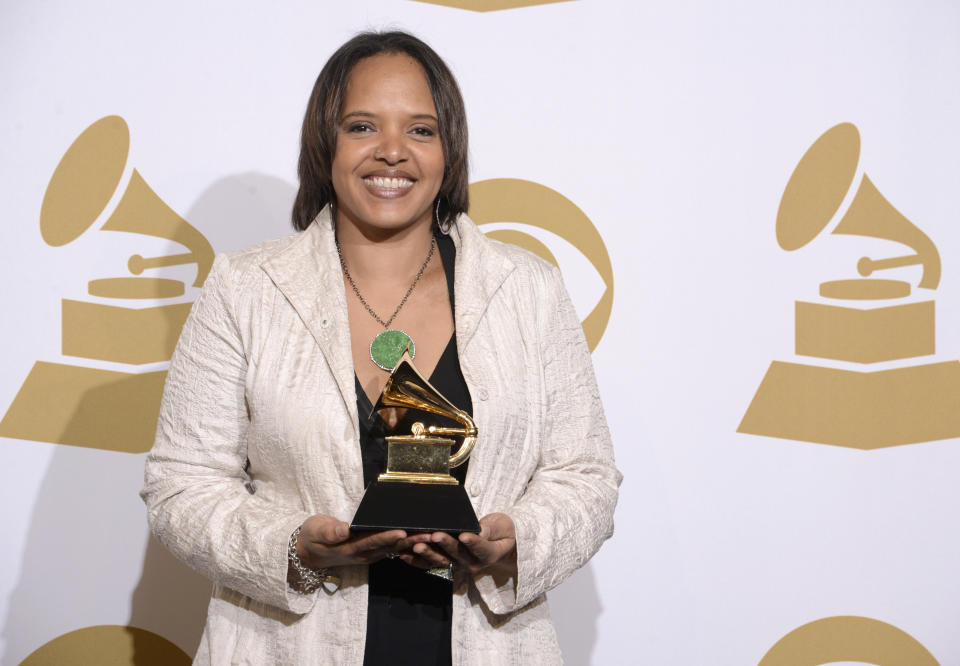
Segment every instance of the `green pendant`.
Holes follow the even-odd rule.
[[[372,361],[383,370],[392,371],[408,347],[411,358],[415,358],[415,345],[411,337],[403,331],[398,329],[388,329],[377,335],[370,344],[370,356]]]

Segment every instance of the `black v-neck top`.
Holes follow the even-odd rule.
[[[449,665],[451,661],[452,584],[448,581],[406,564],[398,559],[386,559],[370,565],[367,628],[364,662],[365,666],[385,664]],[[392,432],[378,414],[372,413],[372,405],[359,382],[355,377],[364,481],[365,487],[385,470],[387,454],[386,436],[395,433],[408,434],[414,421],[430,424],[457,426],[461,424],[433,415],[409,409]],[[455,332],[449,341],[428,381],[451,402],[463,411],[472,414],[472,402],[459,365]],[[437,233],[436,238],[446,277],[451,310],[455,312],[454,289],[455,246],[448,236]],[[464,463],[450,472],[462,484],[465,479],[468,463]]]

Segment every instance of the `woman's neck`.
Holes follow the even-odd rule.
[[[399,230],[387,232],[378,229],[371,232],[342,219],[336,221],[336,236],[338,245],[345,262],[354,278],[364,281],[392,281],[405,279],[419,270],[430,249],[432,241],[432,227],[430,223],[416,225]]]

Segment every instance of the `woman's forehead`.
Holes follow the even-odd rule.
[[[417,113],[436,112],[431,91],[423,68],[415,59],[404,53],[391,53],[372,56],[359,61],[350,72],[345,92],[343,111],[348,112],[358,106],[369,104],[380,106],[408,106]]]

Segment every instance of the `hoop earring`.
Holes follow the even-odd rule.
[[[446,235],[449,234],[450,227],[450,223],[448,222],[445,224],[441,222],[439,214],[439,210],[441,198],[438,194],[435,206],[435,222],[440,232]]]

